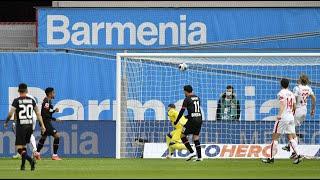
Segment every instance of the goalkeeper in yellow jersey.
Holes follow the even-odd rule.
[[[173,154],[174,150],[179,150],[186,149],[185,145],[182,143],[181,138],[182,133],[184,125],[186,124],[187,120],[184,116],[182,116],[178,123],[175,126],[174,123],[177,118],[179,113],[175,108],[176,108],[174,104],[169,104],[168,107],[168,117],[173,126],[174,130],[170,132],[170,133],[166,135],[166,141],[169,152],[167,158],[171,158]]]

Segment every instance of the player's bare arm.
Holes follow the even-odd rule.
[[[279,114],[278,112],[277,120],[280,120],[281,119],[281,115],[282,115],[285,108],[285,106],[286,106],[284,101],[280,101]]]
[[[179,121],[183,115],[185,111],[185,107],[182,107],[176,120],[174,123],[175,126]]]
[[[59,108],[54,108],[56,109],[51,109],[48,111],[52,113],[59,112]]]
[[[42,117],[39,110],[37,106],[36,107],[35,105],[34,110],[36,114],[37,118],[39,121],[41,125],[41,130],[43,134],[46,130],[45,125],[44,125]]]
[[[315,112],[316,97],[314,94],[311,94],[311,103],[312,101],[311,106],[311,114],[310,112],[311,116],[314,116]]]
[[[8,115],[4,124],[4,127],[7,128],[8,127],[8,123],[10,120],[12,116],[13,116],[16,109],[15,107],[11,107],[10,111],[9,111]]]

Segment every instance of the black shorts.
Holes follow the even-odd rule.
[[[186,124],[185,123],[183,134],[186,135],[192,134],[195,135],[199,135],[201,130],[202,123],[202,119],[193,119],[189,118]]]
[[[57,130],[52,126],[51,122],[43,124],[45,125],[46,131],[40,135],[47,136],[54,136],[57,132]]]
[[[16,128],[16,138],[15,145],[20,145],[24,146],[29,143],[30,143],[30,139],[32,134],[33,134],[33,126],[31,125],[17,125]]]

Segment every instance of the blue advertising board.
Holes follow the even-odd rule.
[[[241,116],[240,121],[253,121],[274,120],[278,108],[276,98],[279,91],[279,78],[286,77],[293,80],[290,85],[291,90],[295,85],[295,81],[301,73],[306,73],[314,84],[310,85],[319,100],[320,90],[319,86],[320,78],[318,71],[320,65],[308,66],[300,66],[302,65],[284,67],[280,66],[267,66],[255,67],[254,71],[251,66],[216,65],[201,67],[191,64],[186,72],[182,72],[175,66],[158,66],[151,62],[146,62],[142,64],[132,63],[127,66],[135,71],[128,71],[128,93],[127,97],[128,109],[128,120],[166,120],[166,106],[171,103],[179,103],[184,98],[182,87],[186,84],[191,84],[194,88],[195,92],[201,99],[201,106],[205,120],[216,120],[216,114],[217,102],[228,84],[233,85],[237,98],[240,102]],[[60,113],[55,113],[55,117],[64,120],[116,120],[116,104],[115,100],[116,92],[116,65],[115,60],[102,57],[65,53],[40,52],[42,53],[0,53],[0,112],[3,118],[8,111],[14,98],[18,96],[17,87],[19,83],[24,82],[29,85],[29,93],[35,97],[40,105],[45,96],[44,89],[50,86],[56,88],[56,97],[52,103],[60,109]],[[320,111],[316,111],[314,119],[308,113],[307,120],[318,120]],[[310,100],[308,105],[310,109]]]
[[[281,38],[281,40],[266,42],[260,41],[243,45],[234,45],[228,46],[234,48],[319,48],[320,36],[311,36],[312,32],[318,32],[320,27],[320,8],[38,8],[38,44],[40,48],[48,49],[63,48],[100,49],[106,49],[157,48],[175,46],[193,45],[223,41],[263,37],[271,37],[300,34],[299,38],[294,36]],[[304,37],[303,33],[308,36]]]
[[[35,97],[40,105],[45,95],[44,90],[48,87],[54,87],[56,92],[56,97],[53,101],[54,105],[62,111],[55,113],[56,117],[65,120],[113,120],[113,108],[115,97],[115,60],[106,58],[68,53],[34,52],[28,53],[26,52],[16,53],[0,53],[0,75],[1,79],[0,88],[0,113],[3,119],[7,113],[14,98],[18,97],[17,88],[18,84],[22,82],[26,83],[29,87],[29,93]]]
[[[115,157],[115,121],[62,121],[64,122],[54,123],[53,124],[58,131],[60,135],[60,144],[58,152],[61,157],[82,157],[86,158],[91,157]],[[11,128],[4,129],[4,121],[0,121],[0,157],[6,157],[11,156],[16,154],[15,145],[15,135]],[[48,137],[40,154],[44,157],[50,157],[53,153],[52,147],[53,141],[53,137]],[[40,137],[40,129],[38,125],[34,133],[37,142]],[[31,148],[29,152],[33,152]]]

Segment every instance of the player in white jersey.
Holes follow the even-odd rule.
[[[297,148],[298,144],[296,140],[294,138],[295,134],[294,113],[294,112],[296,108],[296,100],[294,94],[288,89],[289,85],[289,80],[287,79],[282,79],[280,83],[282,88],[280,92],[278,93],[277,97],[279,101],[279,112],[274,127],[272,137],[271,150],[270,157],[266,159],[263,159],[262,162],[267,163],[272,163],[274,162],[274,158],[276,154],[278,149],[277,144],[278,146],[278,140],[281,134],[286,134],[289,140],[290,144],[290,145],[293,150],[297,155],[294,159],[293,163],[296,164],[300,163],[302,159],[302,156],[300,156]]]
[[[33,153],[35,153],[37,149],[36,144],[35,136],[32,134],[31,133],[30,142],[31,144],[33,149]],[[33,114],[33,132],[35,129],[36,125],[37,117],[34,111]],[[12,157],[12,158],[16,159],[20,159],[21,157],[21,156],[18,152],[17,154]],[[15,133],[16,131],[16,126],[15,122],[13,122],[12,127],[12,129]],[[27,97],[29,97],[33,99],[37,102],[34,97],[29,94],[27,94]],[[14,121],[16,120],[16,115],[14,115]]]
[[[297,86],[293,89],[294,94],[296,98],[297,103],[297,107],[295,113],[295,117],[294,122],[295,120],[295,126],[299,127],[306,119],[307,113],[307,103],[308,97],[311,97],[312,102],[310,115],[313,116],[314,116],[315,112],[315,108],[316,98],[310,86],[308,86],[309,82],[308,76],[304,74],[302,74],[299,79],[298,82]],[[283,150],[290,151],[290,146],[288,145],[282,148]],[[293,152],[291,156],[292,157],[296,156],[297,155]],[[297,136],[293,137],[298,141],[298,140]],[[298,134],[300,133],[296,133],[297,135],[301,137],[302,136]]]

